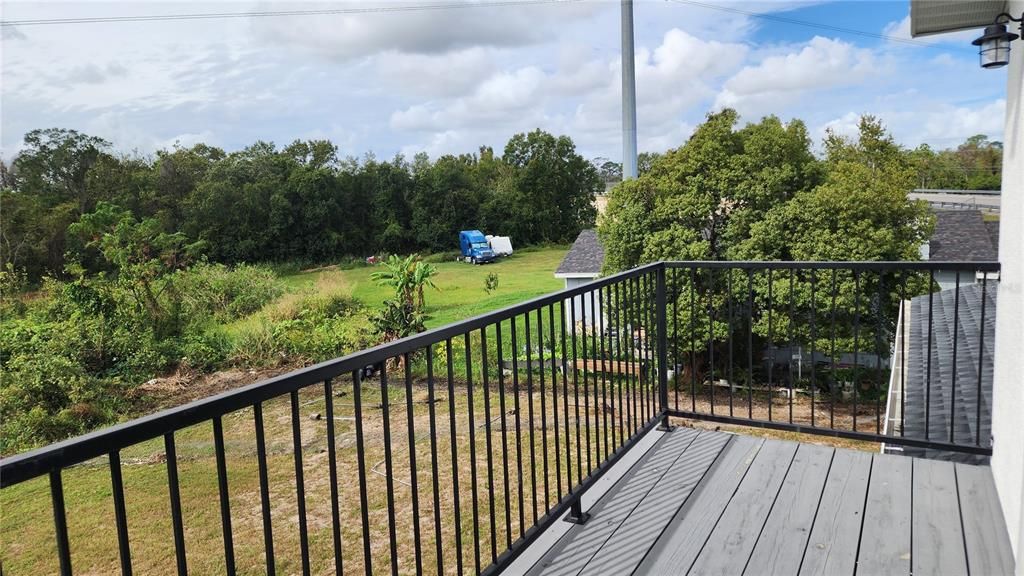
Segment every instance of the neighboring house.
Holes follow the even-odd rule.
[[[912,298],[898,322],[894,359],[895,370],[891,373],[886,419],[886,434],[945,442],[977,439],[982,446],[990,445],[996,314],[998,282],[988,282],[984,289],[982,283],[961,286],[957,305],[955,288]],[[886,445],[883,451],[977,464],[988,462],[988,457],[930,449]]]
[[[564,280],[566,289],[574,288],[590,282],[600,276],[604,260],[604,250],[596,231],[591,229],[581,231],[555,272],[555,277]],[[590,297],[580,296],[573,299],[575,304],[575,319],[577,324],[583,324],[586,328],[594,323],[593,309],[600,307],[595,301],[592,307]],[[573,308],[571,304],[565,312],[567,322],[571,324]]]
[[[986,221],[979,210],[939,210],[935,211],[936,219],[935,229],[930,241],[921,248],[921,259],[946,262],[992,262],[998,260],[998,247],[999,221]],[[957,284],[957,272],[948,270],[936,272],[934,278],[940,289],[945,290],[955,288]],[[960,286],[972,284],[982,278],[980,273],[972,275],[961,272],[959,280]],[[999,279],[990,275],[990,280]]]

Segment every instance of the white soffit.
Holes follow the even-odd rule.
[[[968,29],[980,29],[992,23],[998,14],[1007,11],[1007,0],[910,0],[911,34],[914,37]]]

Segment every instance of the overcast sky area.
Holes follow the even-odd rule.
[[[28,130],[51,127],[71,128],[110,140],[117,150],[151,153],[157,149],[203,142],[233,151],[263,139],[282,146],[296,139],[327,138],[339,146],[342,157],[373,151],[379,159],[426,150],[433,158],[445,153],[475,152],[481,144],[501,149],[512,134],[538,128],[571,136],[584,156],[621,159],[620,120],[619,2],[586,0],[572,3],[335,15],[3,27],[0,101],[0,157],[10,160]],[[639,150],[660,151],[679,146],[708,112],[730,105],[746,122],[768,115],[804,119],[817,143],[828,127],[849,134],[862,113],[878,115],[905,146],[953,147],[978,132],[1000,141],[1005,105],[1006,70],[982,71],[972,39],[980,30],[935,37],[916,45],[779,22],[728,11],[738,9],[909,39],[909,0],[820,3],[702,1],[726,10],[671,0],[639,0],[634,4]],[[315,9],[343,6],[395,6],[400,3],[3,2],[2,20],[96,16]]]

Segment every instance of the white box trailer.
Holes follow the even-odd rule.
[[[513,254],[513,250],[510,237],[494,236],[488,235],[486,238],[493,252],[499,256],[507,256]]]

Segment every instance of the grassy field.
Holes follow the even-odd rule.
[[[393,386],[385,390],[394,409],[383,419],[381,387],[363,384],[365,466],[374,568],[381,570],[389,564],[389,551],[383,433],[385,421],[392,434],[394,457],[392,496],[400,532],[397,537],[401,573],[416,572],[410,561],[413,543],[409,453],[416,452],[423,559],[428,568],[436,563],[433,488],[431,484],[431,406],[435,406],[436,446],[441,484],[438,489],[442,547],[448,573],[456,568],[454,507],[458,501],[466,519],[473,500],[465,478],[486,468],[487,448],[482,429],[476,436],[477,461],[468,459],[469,402],[464,389],[449,396],[445,379],[439,377],[437,394],[443,402],[430,405],[422,378],[409,390]],[[489,412],[479,389],[473,403],[477,429],[493,421],[492,455],[498,491],[508,482],[511,500],[502,495],[480,512],[483,565],[490,563],[490,516],[496,516],[496,554],[533,522],[533,507],[524,511],[524,524],[519,524],[519,489],[532,493],[533,467],[513,464],[507,477],[502,460],[510,455],[525,459],[531,445],[539,466],[545,446],[552,446],[554,430],[542,431],[539,393],[512,392],[512,381],[503,396],[495,388]],[[427,292],[428,326],[435,327],[561,289],[563,283],[552,276],[565,248],[527,250],[484,267],[457,262],[438,263],[437,289]],[[160,574],[174,572],[174,549],[170,523],[164,445],[156,439],[121,451],[135,573]],[[175,433],[190,569],[202,574],[222,572],[224,560],[211,425],[206,423]],[[104,457],[63,472],[73,564],[77,574],[117,573],[117,551],[108,462]],[[4,574],[47,574],[57,572],[48,481],[43,477],[0,492],[0,562]],[[261,573],[264,553],[252,408],[223,417],[238,572]],[[287,397],[267,402],[264,407],[276,564],[280,574],[300,571],[290,404]],[[323,388],[315,387],[300,394],[301,439],[313,573],[328,573],[333,569],[325,420],[311,418],[324,412]],[[347,571],[362,572],[359,478],[352,404],[355,388],[339,379],[335,407],[343,551]],[[287,294],[254,315],[226,327],[235,336],[294,304],[301,295],[331,291],[349,295],[371,309],[392,294],[372,281],[372,266],[349,269],[322,269],[283,276]],[[464,563],[471,564],[473,532],[467,521],[459,529]],[[555,454],[549,454],[549,495],[557,499]],[[407,406],[412,408],[416,450],[408,449]],[[487,295],[483,280],[491,272],[500,276],[498,289]],[[583,419],[600,411],[582,390]],[[506,501],[511,504],[512,534],[503,529]],[[534,421],[522,423],[521,436],[512,431],[513,421],[525,417],[532,412]],[[456,498],[452,483],[456,468],[464,480]],[[492,352],[488,374],[501,374]],[[481,496],[488,491],[482,473],[476,484]],[[456,433],[449,434],[449,415],[454,408]],[[506,359],[513,355],[510,342],[505,341]],[[554,419],[550,399],[543,412]],[[459,453],[453,466],[452,447]],[[521,403],[531,409],[514,410]]]
[[[434,281],[438,290],[428,290],[426,296],[427,312],[431,317],[427,327],[435,327],[480,314],[564,288],[563,282],[552,275],[567,251],[564,247],[524,249],[490,264],[476,266],[462,262],[444,262],[435,264],[439,272]],[[384,300],[394,296],[391,288],[377,285],[370,277],[377,267],[367,266],[344,270],[318,270],[282,277],[286,287],[292,292],[311,289],[318,283],[339,286],[368,307],[377,307]],[[485,279],[490,272],[499,276],[499,287],[489,295],[484,290]]]

